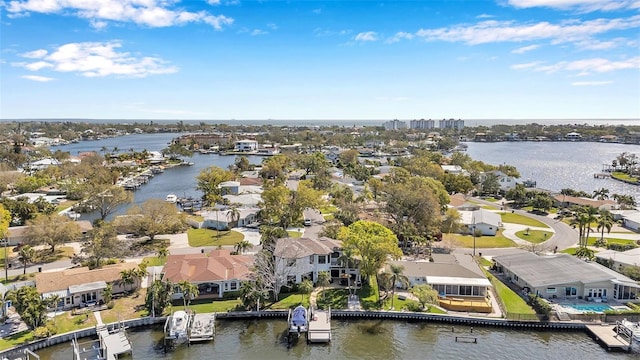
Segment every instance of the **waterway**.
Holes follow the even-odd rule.
[[[285,338],[286,320],[263,320],[233,321],[217,321],[215,341],[211,342],[178,347],[175,351],[165,354],[162,348],[162,331],[158,327],[140,330],[130,329],[128,333],[133,345],[133,359],[139,360],[156,359],[288,359],[367,359],[371,360],[414,359],[480,359],[495,360],[532,359],[536,358],[545,359],[581,360],[590,359],[637,359],[638,354],[622,353],[609,353],[582,332],[537,332],[498,328],[473,328],[473,333],[469,326],[455,325],[453,333],[451,325],[431,323],[412,323],[390,320],[332,320],[332,343],[308,345],[301,339],[290,347]],[[37,352],[43,359],[60,360],[71,360],[72,351],[69,344],[62,344]],[[477,337],[477,344],[456,342],[455,336]]]
[[[640,145],[602,143],[596,142],[501,142],[491,143],[469,142],[467,152],[472,159],[495,165],[507,164],[516,166],[523,180],[530,179],[536,181],[538,188],[556,191],[566,188],[584,191],[589,193],[602,188],[608,188],[610,196],[614,194],[630,195],[635,197],[640,204],[640,187],[609,179],[595,179],[593,175],[602,172],[604,164],[610,165],[617,156],[624,152],[640,155]]]

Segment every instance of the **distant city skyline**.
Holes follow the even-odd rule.
[[[455,1],[253,1],[231,0],[173,1],[151,0],[11,0],[0,3],[0,119],[140,119],[158,121],[295,121],[378,121],[424,119],[462,119],[468,127],[479,121],[529,122],[534,121],[623,121],[640,119],[640,0],[499,0]]]

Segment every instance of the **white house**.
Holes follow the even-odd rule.
[[[476,229],[481,231],[482,236],[495,236],[501,225],[501,219],[500,215],[494,212],[483,209],[479,209],[471,211],[459,211],[462,218],[461,222],[466,228],[469,234],[473,234]]]
[[[286,276],[288,282],[293,283],[300,283],[303,279],[307,278],[314,282],[317,281],[319,272],[326,271],[330,273],[332,279],[340,279],[344,277],[352,277],[350,278],[359,283],[360,279],[359,269],[345,266],[337,260],[342,256],[342,242],[338,240],[323,237],[318,239],[302,238],[282,238],[277,240],[274,255],[276,262],[277,273]]]
[[[507,175],[500,171],[495,170],[497,171],[492,171],[488,173],[496,176],[500,189],[501,192],[505,192],[511,189],[515,188],[516,184],[521,183],[515,178]]]
[[[258,148],[258,142],[254,140],[240,140],[235,142],[234,151],[239,152],[253,152],[257,150]]]
[[[598,262],[608,265],[612,269],[616,271],[621,272],[625,266],[640,266],[640,248],[636,248],[630,250],[624,251],[606,250],[598,252],[595,255]]]

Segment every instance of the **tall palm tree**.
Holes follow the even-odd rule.
[[[603,209],[599,211],[599,216],[597,220],[597,229],[601,231],[601,238],[599,239],[603,240],[604,236],[604,234],[605,228],[609,234],[613,226],[613,217],[611,213],[607,210]]]
[[[230,222],[228,227],[230,232],[232,226],[230,226],[234,223],[236,224],[236,228],[239,221],[241,215],[239,209],[235,206],[231,206],[227,214],[227,217]]]
[[[597,221],[597,219],[598,209],[592,206],[585,206],[587,207],[583,207],[585,216],[586,226],[586,234],[584,242],[584,246],[586,247],[588,243],[589,236],[592,229],[591,228],[591,224]]]
[[[158,250],[156,256],[161,260],[159,261],[164,262],[169,254],[169,252],[167,248],[165,247],[163,247]]]
[[[178,282],[178,286],[182,295],[185,310],[186,310],[191,300],[199,295],[199,291],[197,285],[191,283],[185,280]]]
[[[127,270],[122,270],[120,273],[120,277],[126,291],[128,285],[130,285],[134,283],[133,273],[136,270],[132,269],[125,269]]]
[[[26,246],[21,247],[19,251],[19,256],[20,260],[23,264],[23,274],[26,274],[26,269],[28,264],[33,262],[35,258],[35,253],[36,255],[35,249],[28,245],[24,245]]]
[[[593,193],[593,198],[595,198],[599,200],[604,200],[609,198],[609,189],[605,188],[600,188],[602,189],[596,190]]]
[[[246,240],[243,240],[235,244],[235,250],[238,254],[242,254],[247,250],[253,247],[253,244]]]
[[[392,297],[391,300],[391,309],[395,308],[394,307],[395,290],[399,283],[402,287],[409,287],[409,281],[407,277],[403,274],[404,266],[395,264],[391,264],[390,267]]]
[[[306,279],[299,284],[298,285],[298,289],[300,292],[302,296],[302,302],[304,302],[304,295],[306,294],[310,294],[313,290],[313,284],[310,280]]]

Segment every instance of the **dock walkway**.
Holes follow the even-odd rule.
[[[631,347],[631,338],[628,337],[620,332],[618,325],[586,325],[587,332],[598,342],[602,344],[607,350],[620,350],[629,351]]]
[[[215,332],[215,313],[197,313],[193,315],[191,323],[189,338],[189,343],[214,340]]]
[[[312,343],[314,342],[318,343],[327,342],[331,342],[331,310],[329,309],[328,311],[318,310],[314,310],[310,311],[309,323],[308,328],[307,337],[307,341]]]

